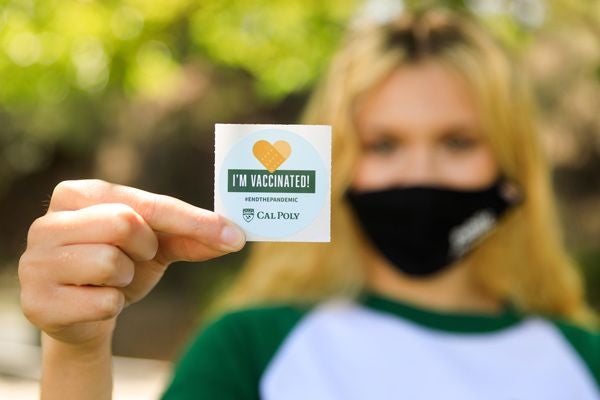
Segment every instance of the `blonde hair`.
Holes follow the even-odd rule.
[[[415,14],[406,14],[396,21],[351,32],[315,91],[304,115],[303,123],[333,125],[332,218],[332,242],[327,244],[285,243],[263,243],[255,244],[245,267],[222,303],[226,308],[265,302],[317,302],[333,296],[354,296],[364,289],[365,278],[359,250],[360,233],[343,196],[351,181],[359,148],[353,120],[353,107],[357,99],[403,64],[430,61],[438,62],[460,75],[467,82],[480,109],[485,133],[499,162],[503,174],[521,188],[525,201],[503,218],[493,233],[469,255],[477,282],[494,297],[511,300],[522,312],[554,316],[582,322],[591,316],[585,303],[580,275],[564,249],[552,190],[548,163],[542,150],[535,121],[534,103],[529,88],[499,46],[469,19],[443,11],[431,10]]]

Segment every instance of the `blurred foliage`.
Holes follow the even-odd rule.
[[[32,172],[45,166],[50,152],[57,146],[84,153],[92,151],[106,125],[101,112],[116,104],[116,99],[162,99],[175,96],[183,84],[183,67],[195,58],[206,59],[215,64],[221,64],[247,71],[255,78],[255,87],[265,101],[274,101],[292,92],[305,88],[312,82],[333,49],[355,5],[353,0],[330,2],[298,0],[287,0],[283,2],[231,0],[226,1],[155,0],[104,1],[47,0],[1,0],[0,5],[0,85],[0,191],[16,174]]]
[[[162,100],[176,97],[186,84],[185,67],[195,60],[203,60],[214,66],[231,68],[250,75],[259,102],[274,103],[291,94],[307,90],[322,70],[349,21],[364,19],[384,19],[401,9],[440,6],[477,14],[504,43],[514,48],[523,47],[536,32],[561,25],[587,25],[597,33],[600,25],[600,1],[546,0],[344,0],[331,2],[316,0],[289,0],[276,2],[265,0],[133,0],[115,1],[73,0],[0,0],[0,179],[0,195],[15,177],[42,169],[47,166],[55,148],[80,154],[92,154],[102,136],[112,129],[111,120],[114,108],[125,102],[137,100]]]
[[[84,91],[89,95],[112,89],[120,89],[131,95],[162,96],[175,88],[181,65],[191,56],[207,56],[213,61],[243,68],[256,76],[260,90],[270,96],[277,97],[303,87],[311,81],[336,44],[341,29],[355,7],[354,1],[329,2],[293,0],[281,2],[232,0],[226,1],[152,0],[106,1],[6,0],[2,4],[0,39],[3,45],[2,75],[11,79],[4,82],[0,91],[0,100],[6,106],[34,103],[56,103],[64,100],[70,91]]]

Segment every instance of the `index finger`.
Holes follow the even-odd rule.
[[[93,179],[87,180],[64,181],[58,184],[54,190],[48,212],[76,210],[100,203],[120,203],[125,204],[134,209],[148,224],[154,231],[191,237],[207,245],[227,251],[236,251],[242,248],[245,242],[244,233],[234,224],[223,217],[211,211],[196,207],[183,201],[169,196],[156,194],[127,186],[109,183],[101,180]]]

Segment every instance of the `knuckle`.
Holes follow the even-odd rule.
[[[32,290],[28,288],[22,288],[20,295],[21,309],[24,316],[33,324],[37,326],[40,326],[42,318],[45,314],[41,307],[41,302],[37,299],[38,291]]]
[[[51,196],[50,205],[50,210],[57,205],[66,202],[71,202],[75,199],[87,193],[105,190],[111,185],[104,181],[97,179],[86,179],[82,180],[67,180],[59,182],[55,187]]]
[[[159,248],[159,240],[156,234],[153,232],[145,238],[144,243],[143,254],[142,256],[145,261],[153,260],[157,255]]]
[[[21,285],[21,290],[25,290],[34,285],[41,283],[49,283],[47,275],[42,270],[45,259],[39,257],[39,255],[32,254],[32,252],[28,250],[21,255],[19,259],[17,273],[20,285]]]
[[[27,243],[29,244],[34,243],[39,236],[41,232],[45,231],[46,223],[45,225],[46,220],[45,216],[43,216],[35,219],[30,226],[28,230],[27,237]]]
[[[22,312],[26,319],[32,323],[32,324],[37,326],[37,317],[38,313],[36,312],[35,308],[31,307],[31,302],[26,299],[21,299],[21,308]]]
[[[135,264],[130,258],[125,255],[121,260],[119,267],[119,277],[120,275],[119,284],[125,286],[129,284],[133,280],[135,272]]]
[[[120,250],[118,248],[108,245],[110,246],[103,246],[98,255],[96,259],[97,261],[96,274],[101,281],[104,282],[110,281],[116,273],[120,258],[121,258]]]
[[[55,200],[65,198],[71,196],[75,193],[81,191],[82,181],[78,180],[66,180],[58,183],[55,187],[52,194],[52,200]]]
[[[18,276],[20,283],[22,286],[29,281],[30,273],[29,274],[30,266],[30,256],[26,250],[19,258],[18,267]]]
[[[132,209],[124,205],[118,207],[115,209],[112,224],[113,224],[112,228],[115,236],[117,240],[121,240],[129,238],[134,232],[135,228],[138,223],[138,219],[136,214]]]
[[[105,292],[103,294],[100,298],[98,302],[97,307],[98,317],[102,320],[110,319],[115,317],[119,314],[122,309],[124,302],[124,296],[119,290],[106,288]]]
[[[48,311],[49,303],[53,301],[52,288],[54,285],[53,277],[43,271],[44,261],[38,257],[25,252],[20,258],[18,268],[18,276],[20,287],[20,302],[22,311],[26,318],[35,325],[40,327],[43,322],[49,319]]]
[[[25,269],[29,263],[29,257],[30,259],[29,251],[27,250],[24,252],[23,252],[19,258],[18,265],[18,270],[19,272]]]

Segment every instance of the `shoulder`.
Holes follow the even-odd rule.
[[[255,307],[237,310],[226,313],[210,323],[206,327],[200,334],[196,340],[198,342],[212,342],[216,340],[226,340],[231,345],[238,344],[251,345],[254,351],[266,357],[276,350],[281,342],[304,316],[309,309],[298,306],[282,305],[270,306]]]
[[[280,345],[310,308],[290,305],[278,305],[247,308],[228,312],[211,321],[202,328],[176,367],[172,382],[164,397],[176,399],[195,398],[199,397],[224,399],[257,398],[258,382],[264,370],[277,351]]]
[[[578,354],[588,368],[600,387],[600,332],[584,328],[562,320],[551,321]]]
[[[226,313],[209,323],[198,335],[193,346],[206,350],[206,347],[219,345],[223,346],[242,347],[243,353],[252,352],[253,359],[256,363],[255,368],[263,368],[276,351],[281,343],[308,311],[308,308],[288,305],[269,306],[255,307],[237,310]]]
[[[226,329],[224,330],[239,329],[251,330],[258,329],[263,330],[268,327],[279,330],[284,330],[289,328],[296,324],[304,315],[309,309],[309,307],[305,307],[289,305],[275,305],[271,306],[263,306],[240,309],[228,312],[213,320],[206,328],[206,330],[217,330]]]

